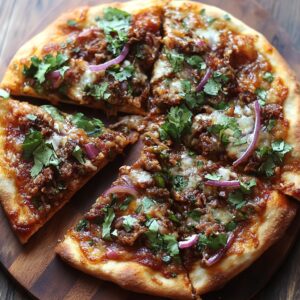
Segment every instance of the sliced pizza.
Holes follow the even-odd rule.
[[[171,206],[171,199],[165,180],[160,174],[161,166],[155,158],[156,154],[152,145],[148,144],[144,148],[140,159],[131,167],[125,166],[121,168],[119,177],[107,191],[97,199],[91,210],[80,220],[76,226],[68,231],[62,242],[58,244],[56,251],[64,260],[76,268],[97,277],[114,282],[124,288],[137,292],[146,293],[176,299],[192,299],[192,292],[188,277],[182,265],[178,245],[179,238]]]
[[[0,201],[14,230],[23,244],[73,196],[85,183],[128,145],[137,139],[136,133],[125,135],[123,133],[111,130],[105,127],[101,120],[96,118],[90,118],[81,113],[71,114],[63,114],[53,106],[47,105],[39,107],[9,99],[0,101]]]
[[[151,80],[153,93],[152,105],[159,113],[173,107],[171,114],[180,113],[183,106],[195,115],[190,134],[183,134],[185,142],[198,153],[214,159],[223,159],[234,165],[237,170],[249,172],[254,175],[277,178],[276,183],[278,188],[285,193],[300,199],[299,146],[299,105],[300,101],[298,84],[293,73],[279,54],[264,37],[224,11],[212,6],[186,1],[171,1],[165,9],[164,24],[163,50],[155,64],[153,76]]]
[[[249,266],[277,240],[282,236],[296,214],[296,204],[274,189],[271,184],[260,179],[237,173],[231,168],[207,159],[184,148],[179,150],[165,151],[164,156],[164,171],[161,175],[170,177],[170,188],[171,196],[174,200],[172,208],[180,239],[178,246],[181,252],[184,266],[188,273],[193,287],[197,295],[202,295],[220,288],[232,278]]]
[[[132,2],[104,4],[93,7],[83,7],[64,14],[42,32],[29,41],[20,49],[12,60],[2,82],[2,88],[9,89],[12,95],[27,95],[47,99],[54,102],[61,101],[103,109],[112,114],[121,111],[129,113],[145,113],[149,91],[149,76],[160,46],[160,36],[162,12],[161,6],[155,1],[134,1]]]

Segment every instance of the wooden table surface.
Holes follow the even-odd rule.
[[[255,300],[293,300],[300,299],[300,238],[295,244],[289,256],[285,262],[268,284],[255,298]],[[300,36],[299,32],[300,24],[300,0],[257,0],[273,17],[290,36],[294,46],[300,53]],[[7,20],[10,20],[9,15],[13,18],[14,7],[22,3],[23,7],[25,2],[34,1],[37,7],[42,6],[46,3],[46,5],[51,6],[51,1],[54,5],[55,1],[45,0],[0,0],[0,22],[1,26],[0,33],[0,45],[5,39],[5,27],[9,25]],[[20,287],[9,276],[5,270],[0,267],[0,300],[17,300],[21,299],[28,300],[30,299]],[[5,45],[0,46],[0,52],[2,52]],[[5,241],[1,241],[1,243],[5,243]]]

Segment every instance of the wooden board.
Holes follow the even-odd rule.
[[[118,168],[123,164],[131,162],[134,158],[134,149],[129,149],[124,157],[118,158],[114,163],[109,165],[98,175],[91,180],[47,225],[34,236],[26,246],[21,246],[12,232],[1,209],[0,214],[0,231],[3,242],[0,251],[0,261],[17,281],[32,295],[41,299],[142,299],[160,299],[154,297],[135,294],[121,289],[113,284],[95,279],[71,268],[60,261],[54,254],[53,249],[58,239],[62,237],[67,228],[77,220],[83,212],[87,210],[101,192],[107,188],[116,176]],[[61,0],[49,1],[35,2],[37,10],[32,11],[31,1],[17,1],[19,15],[13,17],[19,21],[12,24],[9,19],[3,25],[12,35],[11,39],[0,35],[0,41],[2,45],[0,52],[0,78],[16,50],[27,40],[56,18],[58,14],[70,8],[89,3],[98,5],[99,1],[74,0],[70,1]],[[263,287],[285,258],[300,228],[300,214],[283,238],[259,259],[252,267],[241,274],[220,291],[203,297],[205,299],[249,299]],[[206,3],[217,5],[228,11],[248,24],[265,34],[269,40],[273,43],[286,58],[291,66],[298,71],[298,78],[300,78],[300,55],[291,47],[291,43],[288,37],[274,22],[264,10],[253,1],[227,0],[210,0]],[[12,11],[16,1],[11,0],[6,7],[6,11],[2,11],[2,16]],[[51,7],[44,16],[47,7]]]

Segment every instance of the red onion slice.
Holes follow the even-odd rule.
[[[99,154],[100,150],[93,144],[91,143],[87,143],[89,144],[84,145],[85,150],[87,155],[89,159],[94,159]]]
[[[261,125],[261,118],[260,113],[261,115],[261,109],[260,105],[258,101],[255,101],[254,103],[255,119],[255,124],[253,134],[253,138],[246,151],[241,155],[242,156],[232,163],[234,167],[242,163],[248,159],[252,154],[255,149],[259,136],[260,129]]]
[[[204,87],[205,85],[208,81],[212,74],[212,73],[210,69],[211,68],[207,68],[206,72],[205,74],[196,88],[196,92],[200,92]]]
[[[188,239],[184,241],[180,241],[178,244],[178,245],[180,249],[188,248],[196,244],[198,240],[198,236],[199,235],[195,234],[189,237],[188,238]]]
[[[130,186],[126,186],[118,185],[111,187],[105,191],[103,195],[106,196],[110,194],[116,193],[116,194],[120,193],[129,194],[135,197],[135,199],[138,195],[137,192],[134,187]]]
[[[51,81],[53,89],[55,89],[59,87],[62,82],[62,78],[63,79],[59,71],[57,70],[51,72],[46,75],[47,79]]]
[[[219,252],[212,256],[208,259],[205,262],[206,266],[210,267],[211,266],[218,262],[226,253],[228,250],[232,245],[235,239],[236,234],[234,233],[236,232],[231,232],[228,237],[226,244]]]
[[[106,255],[106,257],[109,259],[113,259],[111,260],[117,259],[119,258],[119,254],[115,249],[107,248]]]
[[[204,182],[205,185],[219,187],[231,187],[236,188],[240,187],[240,182],[238,180],[226,181],[213,180],[209,180]]]
[[[129,51],[129,46],[130,45],[126,44],[125,45],[120,54],[120,55],[113,59],[106,62],[102,64],[96,65],[91,65],[89,66],[90,70],[96,72],[105,70],[111,66],[117,64],[121,63],[126,57],[128,55]]]

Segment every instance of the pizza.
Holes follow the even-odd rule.
[[[149,75],[160,46],[160,33],[162,10],[160,6],[154,5],[155,1],[141,1],[137,4],[130,2],[97,6],[89,8],[84,7],[63,15],[43,31],[25,44],[17,53],[10,64],[2,82],[2,87],[10,91],[11,95],[24,95],[47,99],[55,103],[59,101],[105,109],[111,114],[120,111],[134,113],[144,113],[149,92]]]
[[[60,112],[53,106],[38,107],[12,100],[2,101],[0,173],[3,192],[2,203],[23,242],[70,198],[74,192],[116,154],[122,152],[126,145],[135,142],[141,132],[142,148],[137,161],[130,166],[121,167],[116,181],[99,197],[91,208],[66,234],[55,250],[61,258],[74,267],[102,279],[112,281],[129,290],[176,299],[193,299],[222,287],[228,281],[249,266],[283,235],[296,214],[297,204],[290,196],[300,200],[299,86],[294,74],[275,48],[261,35],[230,14],[215,7],[196,2],[176,0],[153,0],[104,4],[93,7],[80,8],[63,15],[19,50],[6,71],[1,87],[15,96],[29,96],[45,99],[54,103],[65,102],[103,110],[109,115],[128,113],[118,122],[106,129],[100,120],[89,119],[79,112],[71,115]],[[24,215],[30,215],[30,221],[23,223]],[[89,159],[96,146],[97,150],[94,159]],[[70,169],[77,177],[69,178]],[[41,149],[47,153],[40,156]]]
[[[296,213],[295,204],[273,188],[271,183],[234,171],[231,166],[209,160],[185,147],[168,140],[161,142],[158,137],[162,121],[157,119],[149,127],[143,138],[143,146],[139,160],[131,166],[121,166],[119,177],[75,226],[68,231],[62,242],[58,244],[56,251],[66,262],[83,271],[103,279],[112,281],[129,290],[177,299],[191,299],[195,296],[204,294],[222,286],[231,278],[243,270],[265,251],[272,243],[282,235]]]
[[[126,134],[106,128],[101,120],[96,118],[90,118],[81,113],[69,114],[62,113],[56,108],[50,105],[46,105],[39,107],[24,102],[9,99],[0,101],[0,189],[0,200],[14,231],[23,244],[73,196],[84,184],[128,145],[136,140],[136,133]]]

